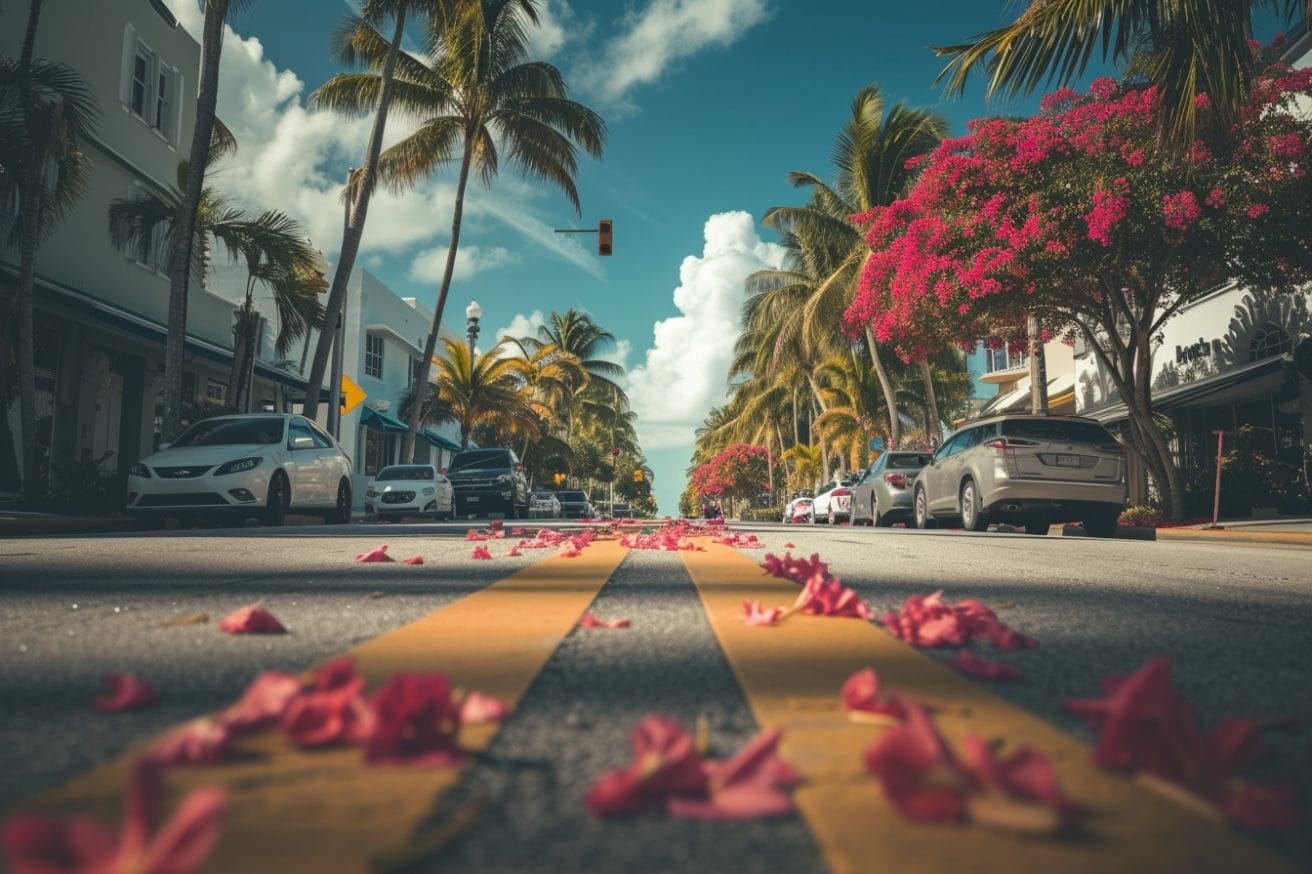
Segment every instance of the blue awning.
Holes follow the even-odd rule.
[[[459,444],[443,436],[431,428],[426,427],[419,430],[419,436],[426,440],[433,445],[451,451],[460,451]]]
[[[361,415],[361,424],[368,428],[389,433],[404,433],[408,431],[408,426],[385,412],[379,412],[369,407],[365,407]]]

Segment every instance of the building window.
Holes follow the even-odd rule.
[[[227,384],[213,379],[208,379],[206,386],[206,391],[205,395],[207,400],[216,401],[222,403],[226,394]]]
[[[120,98],[125,108],[159,134],[171,145],[177,145],[180,129],[178,108],[182,92],[180,72],[162,61],[143,41],[137,38],[135,29],[129,23],[124,33],[123,67]]]
[[[1250,363],[1292,351],[1293,345],[1291,336],[1279,326],[1272,323],[1269,323],[1255,333],[1250,343],[1249,356]]]
[[[366,344],[364,368],[366,376],[381,380],[383,376],[384,339],[380,336],[369,334],[366,338]]]
[[[154,58],[142,44],[138,43],[134,51],[130,106],[133,112],[139,117],[144,119],[146,115],[147,98],[150,90],[151,70],[154,65]]]
[[[992,373],[1020,369],[1027,365],[1028,357],[1026,352],[1011,353],[1005,344],[997,348],[985,350],[985,356],[987,372]]]

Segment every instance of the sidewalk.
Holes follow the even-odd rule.
[[[41,535],[99,533],[129,530],[133,528],[132,521],[122,516],[78,516],[11,510],[0,510],[0,537],[11,537]]]
[[[1269,519],[1251,519],[1221,520],[1217,528],[1203,525],[1180,528],[1157,528],[1157,537],[1161,540],[1185,540],[1218,542],[1278,544],[1312,546],[1312,518],[1302,517],[1284,517]]]

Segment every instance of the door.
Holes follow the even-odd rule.
[[[289,459],[287,469],[291,484],[291,502],[297,506],[319,506],[327,503],[326,471],[313,432],[304,418],[293,418],[288,425],[288,445]],[[311,442],[307,448],[295,446],[298,438],[306,438]]]
[[[951,456],[966,437],[966,431],[953,436],[934,453],[930,464],[925,471],[925,492],[929,513],[945,512],[955,505],[954,495],[948,494],[946,499],[948,471]]]
[[[344,477],[349,482],[351,478],[351,466],[345,455],[330,437],[314,421],[306,420],[315,443],[316,454],[324,482],[324,499],[327,504],[335,505],[338,485]]]

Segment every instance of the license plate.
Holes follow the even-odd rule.
[[[469,496],[465,498],[466,502],[471,503],[476,503],[481,499],[477,496]]]
[[[1056,455],[1056,462],[1057,466],[1070,467],[1081,467],[1081,456],[1077,455]]]

